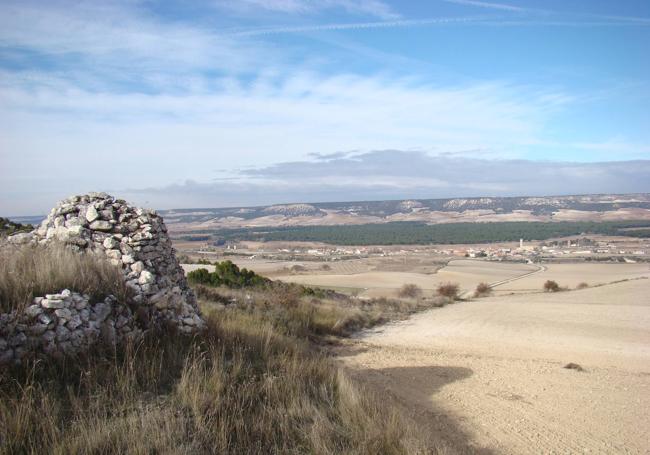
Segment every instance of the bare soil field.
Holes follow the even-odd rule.
[[[645,454],[650,448],[650,279],[639,279],[609,285],[569,292],[498,296],[459,303],[419,314],[407,320],[367,332],[338,353],[352,374],[408,412],[430,435],[432,441],[444,441],[449,453],[518,454],[559,453]],[[575,369],[564,368],[569,363],[580,365]],[[582,280],[590,280],[583,273]]]
[[[427,274],[410,271],[375,270],[349,274],[341,273],[330,273],[291,275],[280,275],[275,278],[285,281],[315,286],[365,289],[361,296],[376,297],[395,297],[399,289],[406,283],[413,283],[432,294],[439,284],[446,282],[454,282],[459,284],[462,291],[472,291],[479,282],[494,282],[517,277],[539,269],[538,267],[525,264],[519,264],[466,260],[453,260],[446,266],[434,273]]]
[[[650,264],[646,263],[628,264],[602,263],[575,263],[573,264],[544,264],[545,268],[543,272],[525,277],[502,285],[495,288],[496,293],[527,292],[538,292],[542,290],[543,285],[546,280],[554,280],[562,287],[574,288],[581,283],[586,283],[590,286],[598,285],[626,279],[632,279],[650,275]]]

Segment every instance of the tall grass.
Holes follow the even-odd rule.
[[[0,246],[0,312],[4,313],[22,309],[29,305],[34,297],[67,289],[91,295],[93,299],[97,300],[111,294],[122,300],[126,300],[129,295],[129,290],[125,283],[121,270],[109,262],[105,257],[91,253],[79,253],[60,243],[52,243],[48,245],[28,245],[16,246],[9,244]]]
[[[82,358],[51,363],[33,363],[0,372],[0,453],[134,453],[331,454],[412,454],[425,452],[416,434],[397,413],[385,409],[381,402],[351,383],[329,359],[313,350],[306,341],[280,333],[273,324],[251,313],[221,311],[208,315],[208,331],[192,340],[168,334],[158,334],[114,354],[94,353]]]
[[[334,336],[348,336],[355,332],[390,320],[399,319],[418,311],[429,308],[443,306],[448,299],[438,297],[434,298],[392,299],[381,298],[365,300],[350,298],[341,294],[334,294],[327,298],[316,298],[304,295],[298,287],[275,282],[273,286],[262,289],[239,289],[217,288],[199,285],[193,287],[197,296],[205,305],[212,304],[226,305],[224,310],[234,312],[246,312],[273,324],[276,329],[287,335],[303,338],[313,338],[327,335]]]

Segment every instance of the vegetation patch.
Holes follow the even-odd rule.
[[[474,297],[478,298],[482,297],[486,297],[492,293],[492,289],[488,283],[482,282],[477,285],[477,286],[474,292]]]
[[[392,222],[379,224],[322,226],[262,227],[233,229],[199,230],[193,232],[194,235],[209,235],[213,240],[228,241],[252,240],[257,241],[310,241],[341,245],[382,245],[405,244],[449,244],[488,243],[524,240],[545,240],[553,238],[584,234],[594,234],[644,237],[650,235],[650,221],[646,220],[639,221],[575,222],[524,222],[450,223],[430,225],[419,222]],[[647,230],[641,229],[630,230],[630,228],[648,228]]]
[[[411,425],[395,412],[386,409],[382,402],[351,383],[330,359],[314,351],[307,343],[281,333],[273,324],[250,313],[236,311],[214,313],[207,316],[207,330],[200,336],[186,338],[170,333],[153,334],[141,343],[113,353],[96,352],[82,358],[26,364],[0,372],[0,453],[165,453],[188,454],[232,453],[407,454],[425,451]]]
[[[13,222],[6,218],[0,217],[0,236],[10,235],[21,232],[30,232],[35,228],[30,224],[24,224]]]
[[[76,252],[62,244],[53,243],[46,246],[29,244],[20,246],[4,245],[0,248],[0,312],[5,313],[15,310],[19,311],[31,304],[34,297],[66,289],[91,296],[92,301],[102,300],[109,295],[113,295],[123,302],[127,301],[131,293],[123,278],[122,270],[108,262],[106,258],[89,252]]]
[[[457,300],[459,296],[460,286],[456,283],[442,283],[437,287],[436,291],[438,295],[446,298],[452,300]]]

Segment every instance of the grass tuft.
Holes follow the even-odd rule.
[[[121,269],[112,264],[103,256],[88,252],[77,252],[62,243],[51,243],[46,246],[32,244],[17,246],[9,244],[0,246],[0,312],[4,313],[22,309],[31,304],[34,297],[67,289],[90,295],[93,300],[100,300],[112,294],[122,301],[127,301],[130,295],[130,289],[126,286]]]

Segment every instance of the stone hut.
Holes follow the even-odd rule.
[[[13,243],[37,242],[43,244],[55,241],[63,242],[77,250],[103,254],[112,263],[122,269],[125,282],[133,291],[133,298],[128,302],[119,302],[113,295],[100,302],[92,302],[90,297],[66,290],[52,290],[52,294],[35,297],[31,306],[19,313],[14,312],[0,315],[0,364],[19,360],[29,353],[56,355],[79,352],[99,340],[110,343],[141,337],[143,333],[154,328],[173,327],[180,333],[191,334],[201,330],[205,326],[192,291],[188,286],[183,271],[176,258],[163,221],[154,211],[133,207],[124,201],[102,193],[90,193],[85,195],[68,198],[57,205],[37,229],[30,233],[16,235],[9,239]]]

